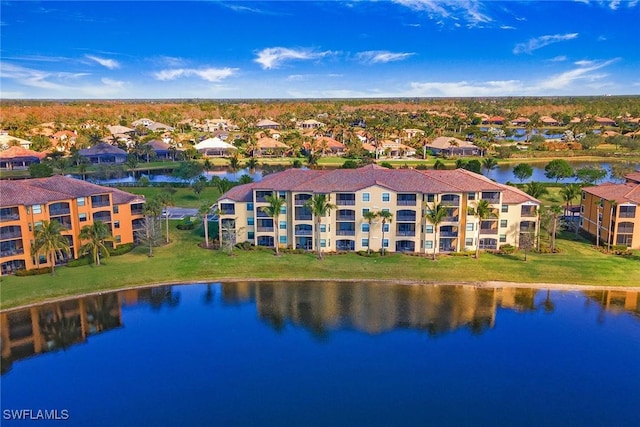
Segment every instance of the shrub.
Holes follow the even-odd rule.
[[[77,259],[71,260],[66,264],[67,266],[72,268],[81,266],[88,265],[92,262],[89,256],[83,256]]]
[[[498,252],[500,254],[508,255],[514,253],[516,248],[512,245],[508,244],[501,246]]]
[[[18,276],[30,276],[47,274],[51,272],[51,271],[50,267],[44,267],[40,268],[28,270],[22,269],[16,271],[15,275]]]
[[[132,243],[126,243],[128,244],[123,244],[118,246],[117,248],[109,250],[109,254],[112,256],[119,256],[127,253],[133,250],[136,244]]]
[[[175,227],[180,230],[193,230],[195,227],[195,223],[192,221],[186,218],[185,218]]]

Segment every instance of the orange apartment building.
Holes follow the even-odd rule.
[[[626,176],[626,183],[606,183],[595,186],[583,188],[581,206],[580,222],[582,229],[594,237],[602,246],[613,245],[624,245],[632,249],[640,249],[640,171]]]
[[[102,221],[108,225],[114,238],[113,246],[134,242],[135,232],[143,228],[143,206],[146,200],[141,196],[59,175],[45,178],[9,181],[0,181],[0,262],[2,274],[10,274],[20,269],[30,269],[49,266],[49,262],[44,255],[37,260],[30,254],[34,239],[34,229],[44,221],[58,221],[65,229],[63,235],[67,237],[72,254],[56,260],[56,264],[63,264],[69,259],[79,258],[82,243],[79,238],[81,228],[96,221]]]

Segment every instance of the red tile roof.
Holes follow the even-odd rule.
[[[22,180],[0,180],[0,206],[8,206],[42,204],[60,200],[65,200],[107,193],[112,193],[113,204],[124,204],[138,201],[144,203],[144,197],[128,193],[117,189],[101,186],[76,179],[59,175],[51,176],[53,177]]]
[[[0,152],[0,159],[10,159],[28,157],[35,157],[39,159],[43,159],[46,155],[45,153],[33,151],[33,150],[26,149],[20,146],[12,146],[5,150]]]
[[[584,187],[583,190],[588,193],[600,198],[611,201],[615,201],[618,203],[630,203],[638,205],[640,204],[640,184],[634,183],[625,183],[621,184],[608,182],[596,186],[588,187]]]
[[[625,175],[626,180],[634,182],[639,183],[640,183],[640,172],[635,172]]]

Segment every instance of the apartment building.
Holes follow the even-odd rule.
[[[63,235],[67,237],[72,254],[56,260],[57,265],[78,257],[82,243],[79,238],[80,229],[97,221],[102,221],[108,225],[114,238],[114,246],[134,242],[135,232],[143,228],[143,212],[144,198],[117,189],[100,186],[80,180],[62,176],[53,176],[48,178],[8,181],[0,181],[0,261],[2,274],[10,274],[20,269],[29,269],[48,266],[49,262],[44,255],[37,260],[30,254],[34,239],[34,229],[44,221],[58,221],[65,229]]]
[[[624,245],[632,249],[640,249],[640,173],[635,172],[626,176],[626,183],[605,183],[595,186],[583,188],[580,210],[580,225],[582,229],[594,237],[599,245]]]
[[[277,243],[280,247],[299,248],[309,250],[315,249],[314,216],[305,204],[315,194],[327,194],[330,202],[337,206],[320,222],[320,245],[322,251],[335,251],[386,250],[394,252],[432,253],[435,247],[436,252],[443,253],[480,249],[495,250],[506,244],[518,246],[523,232],[534,236],[538,233],[538,210],[541,202],[518,189],[491,181],[483,176],[462,169],[421,171],[410,169],[391,169],[370,165],[359,169],[319,170],[292,169],[266,176],[260,181],[235,187],[220,197],[218,201],[220,228],[227,233],[233,229],[237,242],[249,241],[257,245],[272,247]],[[266,196],[278,194],[286,202],[276,220],[263,212],[262,207],[267,206]],[[425,219],[426,211],[441,203],[447,210],[447,216],[437,229]],[[392,212],[392,221],[383,224],[378,217],[371,225],[363,216],[366,211],[385,211]],[[474,214],[475,207],[480,200],[487,200],[492,210],[492,217],[480,221]],[[279,242],[274,242],[277,228]]]

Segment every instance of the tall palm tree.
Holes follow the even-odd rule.
[[[101,252],[105,258],[109,258],[109,252],[105,242],[112,242],[113,238],[108,225],[101,221],[96,221],[92,224],[83,226],[78,237],[82,240],[87,242],[81,247],[81,252],[84,254],[90,253],[96,265],[101,265],[100,258]]]
[[[167,207],[174,206],[174,202],[173,198],[171,194],[167,192],[160,192],[156,197],[159,203],[162,208],[162,210],[165,214],[165,233],[166,243],[169,244],[169,216],[168,211],[166,211]]]
[[[62,257],[65,254],[70,255],[71,253],[67,238],[60,233],[65,230],[59,222],[55,221],[43,221],[41,225],[36,226],[34,233],[34,243],[33,250],[37,257],[42,253],[46,255],[47,259],[51,264],[51,275],[55,275],[55,268],[56,256]]]
[[[320,229],[322,221],[322,217],[327,215],[331,210],[336,208],[336,205],[330,203],[330,197],[326,194],[314,194],[305,204],[312,212],[315,217],[316,227],[315,226],[316,240],[316,246],[318,259],[321,260],[322,256],[320,241]]]
[[[558,221],[561,214],[563,210],[561,206],[557,205],[554,205],[549,208],[549,212],[551,215],[552,222],[551,237],[551,252],[554,253],[557,251],[555,246],[556,242],[556,237],[558,226]]]
[[[562,197],[566,204],[565,211],[565,216],[569,216],[570,205],[575,198],[581,195],[581,189],[579,185],[575,184],[568,184],[561,188],[560,193]],[[573,224],[575,228],[576,234],[578,230],[578,224]]]
[[[478,224],[477,237],[475,258],[478,259],[480,251],[480,236],[481,222],[485,219],[490,218],[495,216],[487,200],[481,200],[476,204],[476,208],[474,214],[475,217],[478,218]]]
[[[206,202],[202,205],[201,205],[198,211],[198,216],[202,219],[203,223],[204,234],[205,240],[205,247],[208,248],[209,246],[208,223],[208,216],[210,212],[211,208],[210,203]]]
[[[525,192],[531,196],[535,198],[538,198],[548,193],[548,191],[546,187],[541,183],[539,182],[533,181],[531,182],[526,184],[525,187]]]
[[[383,210],[383,211],[378,212],[377,215],[382,219],[381,224],[382,222],[382,232],[381,251],[381,255],[384,256],[385,251],[384,247],[385,233],[385,224],[390,223],[391,223],[393,218],[393,214],[392,212]]]
[[[377,217],[378,217],[378,213],[373,211],[367,211],[363,214],[363,218],[368,222],[369,226],[368,236],[367,243],[367,253],[370,254],[370,240],[372,224],[373,220]]]
[[[278,219],[282,208],[285,204],[286,200],[280,197],[276,194],[277,195],[269,195],[265,197],[265,199],[269,205],[261,207],[261,210],[268,215],[273,219],[274,231],[275,236],[274,241],[275,255],[278,256],[279,254],[279,228]]]
[[[147,224],[146,225],[146,237],[148,241],[149,247],[149,252],[148,256],[151,257],[153,256],[153,249],[154,235],[155,222],[158,216],[160,216],[162,211],[162,207],[156,198],[150,200],[145,203],[143,208],[143,212],[146,217]]]
[[[492,157],[487,157],[482,160],[482,164],[483,168],[487,170],[487,176],[489,176],[490,172],[498,167],[498,162]]]
[[[437,231],[440,223],[443,222],[448,213],[447,209],[443,205],[439,203],[434,205],[430,210],[428,207],[425,217],[427,221],[433,225],[434,229],[434,237],[432,258],[435,262],[436,256],[436,251],[438,244],[437,235]]]

